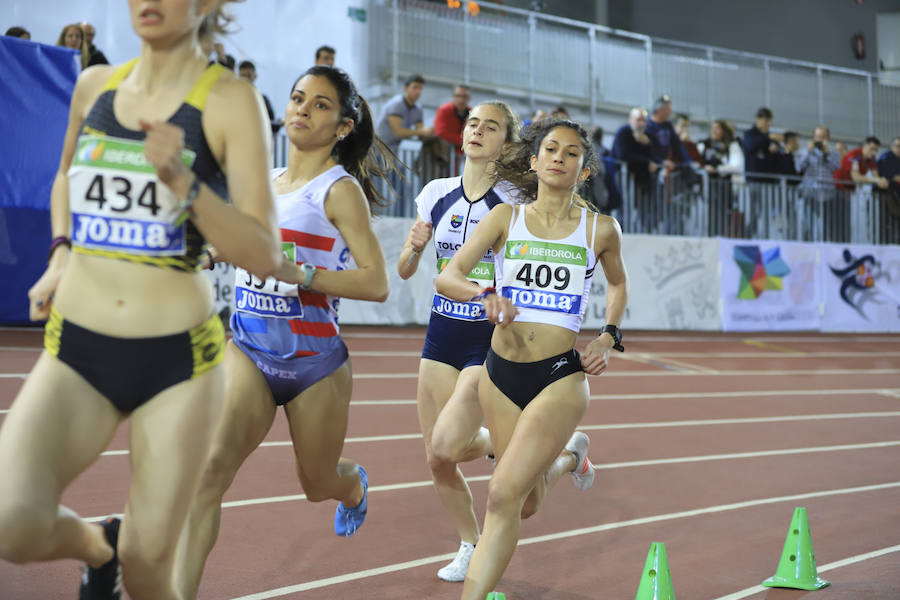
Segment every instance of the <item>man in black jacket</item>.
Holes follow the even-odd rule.
[[[766,107],[762,107],[756,112],[755,126],[743,133],[742,145],[745,157],[745,170],[747,174],[778,173],[778,156],[780,152],[779,142],[783,141],[783,137],[779,134],[769,132],[773,117],[771,110]],[[747,181],[767,182],[774,180],[770,178],[747,175]]]

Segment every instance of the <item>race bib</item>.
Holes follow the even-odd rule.
[[[587,250],[579,246],[534,240],[508,240],[505,247],[502,295],[508,298],[518,307],[576,314],[580,313],[587,263]]]
[[[238,311],[262,317],[289,318],[303,318],[303,308],[299,298],[299,288],[297,284],[291,284],[279,281],[273,277],[268,277],[264,282],[257,278],[244,269],[239,267],[235,271],[235,307]],[[292,242],[282,242],[282,250],[285,256],[292,262],[296,262],[296,244]]]
[[[185,227],[171,225],[181,211],[181,203],[168,187],[158,181],[154,167],[145,159],[143,142],[95,135],[84,135],[79,138],[72,164],[68,174],[73,244],[87,248],[150,256],[178,256],[186,252]],[[189,167],[194,163],[195,152],[182,150],[182,162]]]

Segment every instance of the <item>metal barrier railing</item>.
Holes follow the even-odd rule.
[[[900,82],[862,71],[656,38],[487,2],[479,2],[480,11],[476,18],[461,10],[422,0],[373,0],[371,29],[385,34],[369,36],[369,69],[374,80],[389,81],[396,90],[401,76],[420,72],[430,79],[450,83],[462,82],[478,88],[530,98],[530,104],[563,103],[588,110],[593,121],[602,106],[646,106],[664,92],[676,99],[676,109],[690,114],[697,120],[720,118],[749,122],[760,105],[772,107],[778,127],[805,131],[823,123],[830,126],[834,137],[855,141],[872,134],[888,139],[900,132]]]
[[[851,243],[900,244],[900,194],[872,190],[872,184],[858,185],[829,179],[813,183],[785,175],[754,173],[735,175],[731,178],[709,176],[707,172],[684,167],[652,178],[636,177],[623,162],[618,169],[616,182],[621,196],[621,207],[612,211],[625,233]],[[382,194],[393,202],[380,213],[385,216],[416,217],[415,198],[427,182],[437,178],[461,174],[465,159],[447,147],[439,152],[418,142],[405,141],[400,147],[398,157],[403,165],[399,173],[376,182]],[[277,167],[286,165],[288,144],[286,136],[281,132],[274,144],[274,162]]]

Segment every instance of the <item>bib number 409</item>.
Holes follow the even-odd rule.
[[[555,290],[563,290],[567,288],[569,284],[571,276],[569,269],[563,266],[552,269],[549,265],[541,264],[533,268],[532,263],[524,263],[514,279],[522,282],[528,287],[535,286],[539,288],[546,288],[552,285]]]
[[[97,174],[91,182],[85,196],[85,201],[96,202],[100,211],[109,202],[109,209],[114,212],[126,212],[131,210],[133,203],[150,211],[155,217],[161,208],[157,201],[156,184],[154,180],[147,181],[135,198],[133,193],[131,181],[125,177],[113,176],[106,179],[103,174]],[[107,184],[113,189],[107,190]]]

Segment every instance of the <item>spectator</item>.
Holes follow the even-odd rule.
[[[401,140],[416,137],[427,139],[434,136],[434,129],[423,125],[423,110],[418,101],[422,93],[426,80],[420,75],[413,75],[405,82],[403,93],[397,95],[388,100],[383,109],[376,127],[377,134],[392,151],[397,154]]]
[[[6,30],[4,35],[17,38],[23,39],[30,40],[31,38],[30,32],[24,28],[19,26],[13,26]]]
[[[778,162],[778,173],[796,178],[787,180],[787,185],[795,186],[799,184],[800,173],[795,166],[798,159],[796,153],[799,149],[799,145],[798,134],[793,131],[786,131],[783,136],[783,143],[782,150],[777,158]]]
[[[469,89],[466,85],[458,85],[453,89],[452,100],[439,106],[435,114],[434,125],[434,133],[440,138],[454,146],[458,155],[462,155],[462,134],[470,109],[469,102],[471,97]]]
[[[706,171],[710,177],[726,179],[738,178],[744,172],[744,155],[740,145],[735,138],[735,132],[733,126],[727,121],[723,119],[718,119],[713,121],[710,127],[709,137],[698,143],[697,150]]]
[[[879,174],[890,181],[890,188],[900,194],[900,136],[893,138],[893,139],[889,150],[882,154],[877,163]]]
[[[591,134],[591,140],[598,157],[604,157],[611,156],[611,151],[604,146],[603,143],[604,131],[602,127],[598,126],[594,128]]]
[[[235,57],[227,53],[217,62],[229,70],[234,72],[236,63]]]
[[[782,141],[782,136],[769,132],[773,119],[773,114],[769,108],[762,107],[756,113],[755,126],[744,132],[742,142],[746,169],[748,181],[772,181],[772,178],[760,177],[751,174],[776,173],[778,168],[777,159],[780,149],[778,142]]]
[[[836,152],[830,148],[830,130],[824,126],[819,126],[814,129],[813,138],[809,141],[807,149],[796,162],[796,169],[802,176],[800,188],[808,198],[813,197],[820,200],[828,198],[832,195],[827,192],[834,190],[833,181],[835,173],[840,167],[840,161]]]
[[[653,160],[659,165],[663,166],[668,170],[672,170],[676,164],[686,164],[690,162],[690,158],[680,140],[678,135],[669,119],[672,113],[670,96],[663,95],[654,102],[651,114],[646,126],[646,132],[655,142],[653,149]]]
[[[848,149],[846,145],[842,142],[838,141],[835,145],[835,150],[841,160],[848,153]]]
[[[89,55],[88,49],[85,42],[84,34],[79,24],[71,24],[65,26],[62,30],[57,41],[56,45],[76,50],[81,52],[80,64],[83,70],[88,65]]]
[[[548,117],[546,110],[541,109],[537,109],[531,117],[523,120],[522,125],[523,129]]]
[[[697,165],[698,167],[703,165],[703,159],[695,142],[690,139],[690,119],[688,114],[680,113],[676,115],[674,128],[691,162]]]
[[[560,105],[558,106],[550,113],[550,117],[555,118],[566,120],[570,120],[570,115],[568,111],[565,107]]]
[[[94,45],[95,29],[92,24],[83,21],[80,25],[84,35],[85,41],[89,54],[88,65],[109,64],[108,60],[103,53]]]
[[[315,54],[315,65],[334,66],[336,52],[334,48],[326,45],[318,47]]]
[[[257,75],[255,64],[248,60],[243,60],[238,67],[238,73],[239,77],[245,80],[255,87],[255,82]],[[265,94],[260,93],[264,102],[269,118],[272,134],[274,137],[283,122],[275,118],[275,114],[271,102]]]
[[[653,158],[653,151],[656,141],[646,132],[647,122],[647,114],[645,110],[635,107],[630,110],[628,123],[619,129],[615,136],[612,152],[614,158],[627,164],[628,169],[633,175],[636,186],[646,189],[650,186],[651,178],[659,169]]]
[[[871,136],[865,139],[861,147],[847,153],[841,161],[840,166],[834,173],[834,178],[837,182],[836,188],[846,190],[852,190],[855,186],[844,182],[851,181],[855,184],[874,184],[880,189],[888,189],[890,180],[880,175],[875,159],[881,142],[877,137]]]

